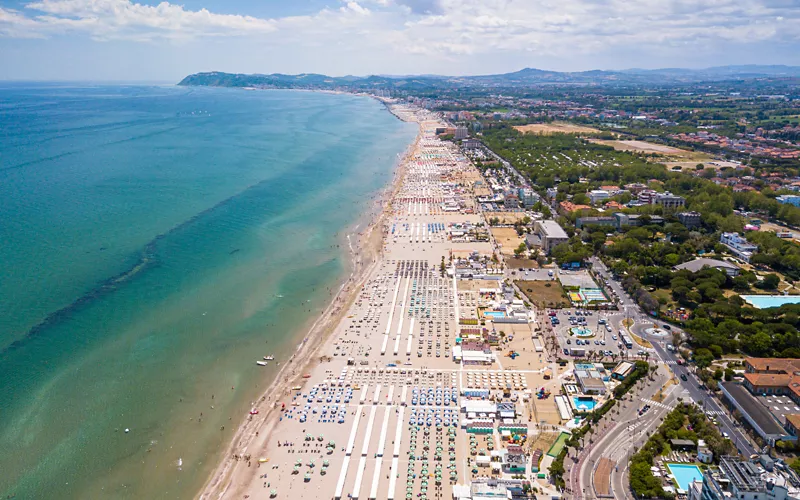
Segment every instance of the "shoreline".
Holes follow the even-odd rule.
[[[261,415],[246,417],[238,426],[236,431],[220,456],[219,462],[194,498],[204,500],[223,497],[232,485],[239,457],[244,456],[251,445],[258,447],[269,440],[279,420],[281,409],[276,400],[281,396],[289,393],[292,386],[303,385],[302,375],[321,361],[315,356],[326,343],[355,300],[364,283],[382,259],[384,228],[391,211],[391,200],[400,188],[409,159],[422,137],[422,124],[417,122],[418,128],[416,136],[396,162],[393,177],[387,186],[379,191],[375,201],[370,201],[366,211],[345,233],[350,257],[349,272],[324,310],[309,328],[301,327],[299,331],[305,332],[299,345],[278,372],[273,380],[253,405],[270,402],[268,410]],[[389,113],[402,121],[406,121],[392,111],[391,104],[374,96],[369,96],[381,102]],[[358,233],[354,243],[352,237],[364,221],[369,221],[364,230]],[[380,209],[373,212],[370,208],[371,203],[380,204]],[[273,402],[271,395],[278,395]]]

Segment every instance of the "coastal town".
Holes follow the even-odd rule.
[[[303,498],[416,500],[518,498],[743,498],[800,498],[800,477],[790,459],[800,424],[800,396],[793,378],[800,369],[793,360],[764,356],[797,345],[785,338],[786,347],[737,348],[706,334],[704,344],[697,344],[699,317],[729,314],[721,303],[745,305],[749,314],[764,319],[761,310],[800,303],[788,263],[761,259],[769,245],[795,245],[791,224],[736,206],[727,213],[742,225],[712,219],[728,231],[699,233],[711,220],[697,192],[655,174],[649,163],[628,152],[630,182],[598,181],[592,176],[618,158],[602,156],[612,149],[572,135],[566,137],[576,150],[562,157],[586,169],[574,183],[558,183],[560,157],[538,171],[512,147],[521,140],[548,141],[547,135],[465,126],[454,121],[472,116],[431,111],[414,102],[382,98],[388,109],[400,119],[419,124],[417,141],[400,163],[394,184],[380,202],[383,215],[360,238],[377,242],[374,253],[357,255],[364,267],[346,284],[351,296],[342,298],[318,344],[305,361],[290,359],[278,389],[256,401],[226,460],[204,490],[201,498]],[[703,188],[747,194],[749,186],[779,180],[748,175],[700,177],[693,170],[677,174],[703,182]],[[661,246],[661,255],[643,266],[636,261]],[[786,194],[776,201],[795,207],[800,197]],[[554,172],[556,181],[536,181]],[[732,318],[727,328],[745,328]],[[694,242],[690,251],[676,247]]]
[[[422,0],[0,0],[0,365],[0,500],[800,500],[800,0],[641,1]]]

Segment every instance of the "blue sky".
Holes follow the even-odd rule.
[[[436,73],[457,75],[507,72],[529,67],[567,71],[598,69],[693,67],[751,63],[800,65],[800,0],[545,0],[183,0],[156,2],[144,0],[0,0],[0,79],[156,81],[176,81],[189,73],[212,70],[254,73],[396,74]]]

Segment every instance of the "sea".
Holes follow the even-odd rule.
[[[278,362],[291,354],[351,271],[346,235],[362,230],[378,195],[391,181],[399,158],[416,136],[417,125],[399,121],[377,101],[367,97],[297,91],[180,87],[172,85],[123,85],[0,83],[0,496],[22,499],[119,498],[193,498],[208,478],[252,404],[268,386],[279,366],[257,367],[256,361],[272,353]]]

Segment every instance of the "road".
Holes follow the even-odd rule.
[[[735,423],[717,400],[688,367],[677,364],[678,356],[666,349],[662,342],[652,338],[653,347],[659,358],[663,360],[678,377],[684,374],[687,378],[686,382],[679,378],[682,397],[689,397],[717,419],[719,430],[727,434],[741,454],[747,457],[758,452],[756,448],[752,445],[743,430]]]
[[[665,414],[674,406],[675,398],[671,393],[664,403],[655,403],[652,399],[670,378],[663,366],[655,373],[652,382],[648,376],[643,379],[602,419],[596,425],[594,436],[600,438],[592,444],[587,443],[577,458],[577,466],[574,462],[576,458],[572,456],[569,478],[570,491],[576,492],[571,498],[595,498],[592,477],[594,469],[600,459],[604,457],[608,458],[617,465],[611,476],[612,490],[617,498],[630,498],[627,477],[627,463],[634,449],[639,447],[648,439],[648,432],[657,428]],[[651,409],[639,416],[639,409],[649,404]]]
[[[671,336],[654,336],[647,333],[648,329],[652,327],[655,320],[644,313],[633,301],[617,280],[609,279],[609,285],[617,294],[629,314],[635,321],[631,328],[632,332],[646,340],[652,344],[652,350],[660,361],[664,362],[677,377],[681,388],[680,395],[685,399],[689,398],[716,417],[721,431],[727,434],[742,455],[749,456],[757,452],[745,433],[731,418],[724,410],[720,402],[708,391],[690,368],[685,365],[678,365],[679,355],[666,349],[666,344],[671,342]],[[592,261],[594,268],[598,275],[610,279],[610,274],[605,265],[598,259],[593,256]],[[684,333],[680,328],[672,326],[670,331],[683,335]],[[682,380],[681,375],[685,375],[687,380]]]
[[[581,457],[578,473],[581,490],[573,498],[595,497],[592,487],[592,473],[597,462],[602,457],[607,457],[616,463],[617,467],[612,473],[612,490],[616,498],[632,498],[627,477],[627,466],[634,447],[639,447],[647,439],[647,432],[656,429],[663,417],[675,404],[680,397],[683,401],[692,400],[717,420],[720,431],[728,436],[742,455],[747,456],[757,453],[755,446],[751,443],[743,429],[730,417],[721,404],[696,376],[693,370],[685,365],[678,364],[679,355],[666,349],[666,345],[672,342],[672,335],[652,335],[647,331],[652,328],[655,320],[643,312],[622,287],[620,283],[612,278],[606,266],[594,256],[591,260],[595,272],[619,298],[620,309],[625,316],[634,320],[631,331],[652,345],[647,351],[652,353],[660,365],[664,365],[677,377],[678,385],[673,387],[663,404],[654,406],[644,417],[638,417],[638,408],[635,404],[622,407],[620,414],[614,417],[615,425],[608,427],[601,439]],[[648,392],[654,390],[649,387],[643,390],[642,398],[652,399]],[[672,326],[670,331],[683,335],[682,329]],[[570,484],[575,487],[574,475],[570,474]],[[665,380],[669,377],[659,368]]]

